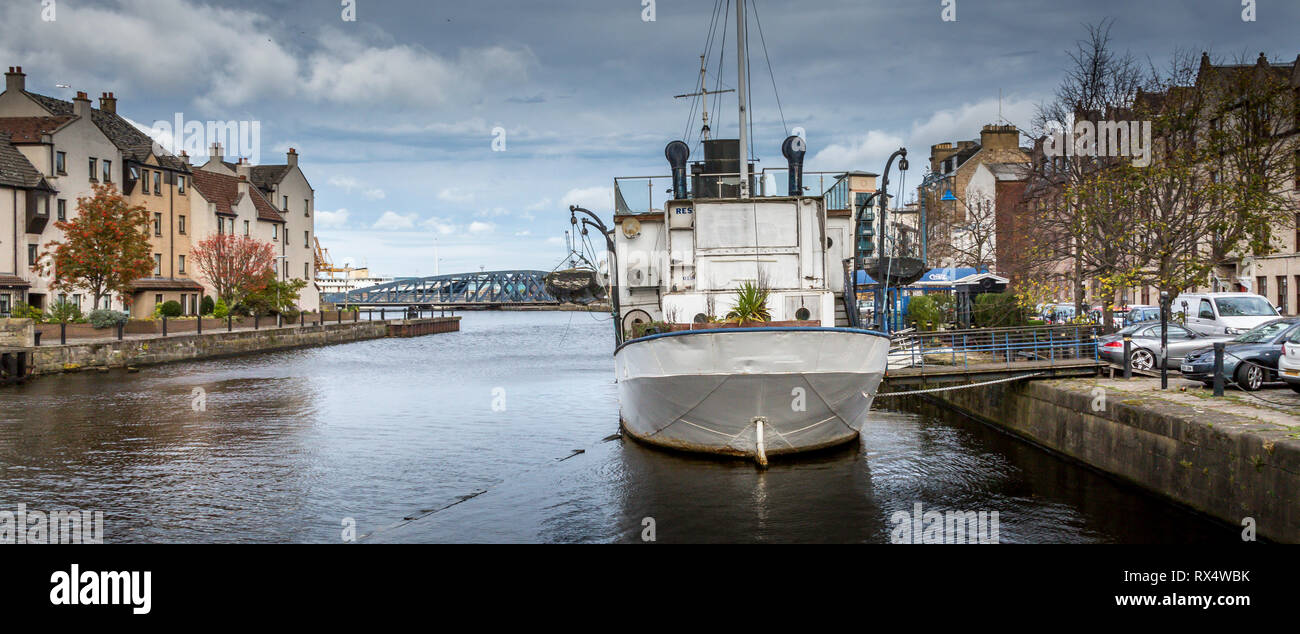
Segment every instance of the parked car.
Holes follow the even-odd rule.
[[[1288,338],[1283,342],[1281,353],[1278,360],[1279,378],[1287,384],[1294,391],[1300,394],[1300,329],[1294,329]]]
[[[1259,390],[1265,383],[1278,381],[1279,360],[1284,342],[1300,331],[1300,316],[1272,320],[1230,340],[1225,346],[1224,365],[1224,376],[1226,381],[1233,382],[1243,389],[1249,391]],[[1214,377],[1214,351],[1212,347],[1197,350],[1187,355],[1180,366],[1180,370],[1185,377],[1212,385]]]
[[[1134,369],[1143,370],[1159,369],[1164,361],[1161,355],[1161,325],[1159,321],[1148,321],[1129,325],[1114,334],[1098,337],[1098,355],[1104,360],[1123,365],[1124,359],[1124,336],[1131,337],[1131,364]],[[1222,335],[1205,335],[1170,322],[1167,339],[1168,362],[1165,367],[1177,369],[1187,353],[1212,344],[1216,341],[1226,341],[1229,337]]]
[[[1160,310],[1158,306],[1144,305],[1131,305],[1123,317],[1123,326],[1154,320],[1160,319]]]
[[[1076,314],[1076,306],[1073,304],[1059,303],[1044,304],[1040,309],[1039,314],[1044,321],[1049,324],[1056,324],[1067,323],[1073,320]]]
[[[1176,297],[1170,310],[1184,317],[1180,320],[1188,327],[1201,332],[1234,335],[1242,334],[1280,316],[1274,306],[1264,297],[1256,294],[1236,292],[1215,293],[1185,293]]]

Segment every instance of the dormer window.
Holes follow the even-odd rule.
[[[159,171],[154,171],[154,191],[155,195],[160,196],[162,195],[162,173]]]
[[[185,194],[186,181],[185,183],[186,177],[183,175],[177,175],[177,192],[180,196]]]

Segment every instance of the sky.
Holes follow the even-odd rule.
[[[292,146],[316,194],[316,233],[335,259],[396,276],[512,269],[552,269],[565,258],[570,203],[611,217],[613,177],[666,175],[663,147],[673,139],[698,136],[698,109],[674,95],[695,91],[715,5],[707,0],[249,0],[6,0],[0,8],[0,66],[23,66],[31,91],[70,99],[75,91],[116,93],[119,113],[146,129],[161,120],[257,122],[261,132],[257,153],[262,163],[281,163]],[[1114,48],[1159,65],[1177,51],[1208,51],[1218,59],[1294,60],[1300,52],[1300,2],[1293,0],[754,0],[749,12],[753,145],[762,167],[781,168],[780,141],[800,127],[809,145],[805,171],[882,170],[891,151],[906,146],[913,157],[909,189],[922,177],[931,143],[977,138],[981,125],[1003,121],[1030,128],[1037,105],[1050,98],[1086,25],[1110,18]],[[709,87],[735,88],[734,5],[730,6],[725,50],[715,41],[709,59]],[[713,115],[714,137],[736,137],[736,98],[728,92]],[[645,203],[644,180],[628,203]],[[656,181],[656,208],[670,183]]]

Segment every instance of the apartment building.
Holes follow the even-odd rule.
[[[277,253],[281,252],[285,239],[285,219],[280,213],[251,181],[252,166],[243,158],[234,167],[233,174],[201,167],[191,172],[193,188],[189,193],[191,230],[195,243],[213,235],[244,235],[273,245]],[[215,290],[208,286],[207,294],[215,296]]]
[[[277,273],[281,280],[303,279],[308,283],[300,293],[299,308],[306,310],[319,310],[319,288],[315,284],[314,221],[314,191],[299,165],[299,155],[295,148],[289,148],[285,164],[248,165],[245,174],[251,187],[278,212],[282,224],[273,243],[278,256]],[[213,144],[208,162],[197,169],[236,178],[241,174],[240,167],[246,162],[232,163],[225,160],[221,146]]]
[[[11,142],[11,134],[0,131],[0,317],[8,317],[16,304],[28,301],[28,290],[31,286],[21,267],[26,258],[26,237],[31,231],[38,234],[49,221],[49,200],[56,193],[41,173]]]
[[[71,102],[29,92],[26,88],[26,76],[20,67],[10,67],[5,76],[5,91],[0,94],[0,132],[9,135],[9,142],[40,174],[51,191],[29,222],[24,218],[22,230],[11,238],[18,252],[14,275],[27,281],[26,302],[35,307],[47,310],[58,298],[50,287],[51,275],[39,276],[30,268],[45,244],[63,239],[62,232],[55,227],[56,221],[75,217],[78,197],[91,197],[94,184],[109,182],[121,186],[123,171],[122,152],[110,133],[122,134],[124,127],[133,127],[116,115],[93,109],[87,94],[80,91]],[[91,298],[81,293],[70,293],[65,299],[81,304],[83,310],[89,310]],[[115,303],[105,297],[105,304],[121,305],[120,297]]]

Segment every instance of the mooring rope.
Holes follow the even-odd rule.
[[[999,379],[976,383],[928,389],[899,392],[877,393],[875,398],[894,396],[898,396],[930,393],[970,388],[1019,380],[1041,375],[1044,373],[1041,372]]]

